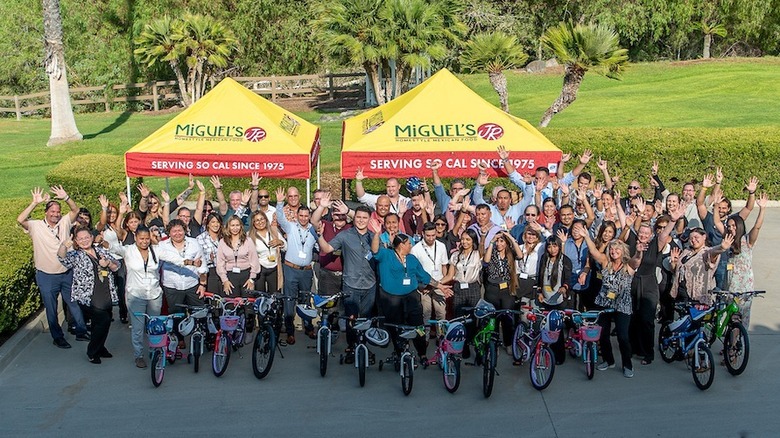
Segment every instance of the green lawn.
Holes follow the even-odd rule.
[[[732,59],[703,62],[635,64],[627,70],[622,81],[610,80],[591,72],[586,75],[576,102],[552,120],[550,128],[603,127],[655,127],[664,128],[697,127],[709,128],[775,126],[780,117],[780,58],[758,59]],[[176,115],[155,115],[107,113],[77,114],[77,123],[86,141],[51,148],[45,147],[51,123],[45,119],[26,118],[19,122],[12,119],[0,119],[0,176],[3,189],[0,198],[27,197],[31,187],[44,184],[46,173],[64,159],[86,153],[121,154]],[[545,110],[555,99],[560,91],[563,75],[510,73],[508,78],[511,112],[536,124]],[[341,122],[319,123],[321,113],[309,112],[300,116],[321,126],[323,171],[338,171],[341,129]],[[464,82],[496,106],[499,101],[485,74],[462,76]],[[163,184],[161,180],[150,180],[154,189],[160,188]],[[173,190],[178,190],[184,182],[173,181]]]

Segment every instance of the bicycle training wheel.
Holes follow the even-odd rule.
[[[696,353],[699,363],[698,368],[696,365],[695,356],[690,359],[690,365],[694,381],[697,387],[702,390],[708,389],[711,385],[714,379],[714,361],[712,353],[709,347],[706,346],[706,342],[701,342]]]
[[[274,358],[276,342],[276,336],[273,329],[270,324],[264,324],[259,329],[255,337],[253,345],[252,357],[253,373],[257,379],[263,379],[270,371]]]
[[[151,376],[152,382],[155,387],[159,387],[163,381],[165,368],[165,360],[164,353],[159,349],[155,349],[152,357],[151,364]]]
[[[530,359],[530,377],[533,387],[538,390],[544,390],[551,382],[554,375],[555,367],[555,361],[552,351],[549,346],[544,345],[541,349],[534,351]]]
[[[588,341],[590,342],[586,342],[583,352],[584,357],[583,360],[585,365],[586,375],[589,381],[593,378],[594,374],[594,370],[595,366],[594,361],[596,350],[596,346],[594,342]]]
[[[662,324],[659,330],[658,339],[658,347],[662,360],[667,363],[670,363],[680,358],[680,353],[678,347],[678,341],[674,339],[671,339],[673,335],[669,326],[669,322],[667,321]]]
[[[460,359],[456,356],[452,354],[447,354],[442,367],[443,371],[443,377],[445,388],[451,393],[457,392],[460,382]]]
[[[319,366],[320,374],[323,378],[326,375],[328,362],[328,350],[329,346],[328,340],[328,336],[323,333],[319,338],[319,348],[320,362]]]
[[[741,323],[735,323],[729,325],[723,340],[723,349],[725,365],[729,373],[733,375],[739,375],[743,373],[748,363],[749,355],[749,340],[747,331]]]
[[[497,353],[496,352],[496,340],[491,340],[487,346],[487,350],[483,359],[483,393],[485,398],[489,398],[492,393],[496,368]]]
[[[223,333],[218,335],[215,345],[212,360],[212,368],[215,376],[220,377],[226,370],[229,362],[231,350],[231,345],[230,338]]]
[[[412,392],[414,370],[413,359],[410,354],[407,354],[402,357],[400,361],[401,375],[401,384],[403,393],[408,396]]]
[[[365,384],[366,370],[367,366],[366,359],[366,354],[364,354],[368,351],[364,348],[359,348],[355,350],[355,358],[358,370],[359,378],[359,383],[362,388]]]

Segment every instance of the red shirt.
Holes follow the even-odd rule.
[[[319,256],[320,267],[329,271],[342,271],[343,269],[342,259],[340,255],[336,255],[332,253],[327,254],[320,251]],[[329,242],[331,240],[339,233],[349,229],[353,226],[348,223],[341,229],[336,229],[335,225],[330,221],[322,220],[323,226],[323,236],[324,240]]]

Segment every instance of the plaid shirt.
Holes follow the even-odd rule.
[[[198,235],[197,240],[202,248],[203,252],[203,261],[208,268],[214,268],[216,265],[216,258],[218,245],[218,241],[214,241],[210,236],[207,231]]]

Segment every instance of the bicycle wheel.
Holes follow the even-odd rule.
[[[708,346],[712,346],[716,339],[717,339],[716,334],[716,317],[714,314],[711,319],[703,323],[701,327],[704,338]]]
[[[412,392],[413,382],[414,369],[413,360],[411,354],[407,354],[402,357],[400,361],[401,375],[401,384],[403,393],[408,396]]]
[[[705,341],[699,344],[694,357],[690,359],[690,365],[694,381],[697,387],[702,390],[708,389],[711,385],[714,379],[714,361],[712,353]],[[699,364],[697,367],[694,359],[697,355]]]
[[[584,357],[583,360],[585,364],[586,375],[589,381],[593,378],[595,365],[594,362],[596,346],[594,342],[588,341],[585,345],[583,352]]]
[[[733,375],[739,375],[743,373],[748,363],[749,355],[749,340],[747,331],[741,323],[731,323],[728,328],[723,339],[723,350],[725,365],[729,373]]]
[[[274,358],[276,343],[276,337],[273,328],[268,324],[263,324],[259,329],[254,340],[252,355],[253,373],[257,379],[262,379],[267,376],[271,368]]]
[[[319,339],[319,347],[320,365],[319,363],[320,374],[323,378],[326,375],[328,362],[328,347],[329,349],[328,335],[322,333]]]
[[[169,349],[171,345],[173,345],[177,347],[173,349],[173,354],[171,354],[168,360],[169,364],[174,364],[176,360],[177,354],[179,351],[178,346],[178,342],[179,342],[178,338],[175,334],[171,333],[168,334],[169,338]]]
[[[670,363],[680,358],[680,353],[678,347],[678,340],[672,339],[672,333],[669,327],[669,322],[663,322],[659,330],[658,339],[658,347],[662,360],[667,363]]]
[[[220,377],[226,370],[229,362],[231,350],[231,342],[229,337],[223,333],[218,333],[214,349],[212,360],[212,369],[215,376]]]
[[[494,382],[496,362],[497,357],[496,350],[496,341],[494,340],[489,341],[483,362],[483,393],[485,398],[489,398],[492,392]]]
[[[529,366],[531,382],[534,388],[541,391],[547,387],[551,382],[554,375],[555,367],[555,362],[553,354],[549,346],[544,345],[539,351],[534,351],[530,359],[530,368]]]
[[[197,333],[192,336],[191,341],[191,347],[193,359],[194,371],[196,374],[199,370],[199,361],[202,354],[203,342],[203,334]]]
[[[363,345],[363,348],[357,348],[355,351],[355,358],[359,376],[359,383],[362,388],[365,384],[366,368],[367,367],[366,358],[367,349]]]
[[[164,353],[159,349],[155,349],[152,357],[151,364],[151,376],[152,382],[155,387],[159,387],[163,381],[165,368],[165,360]]]
[[[451,393],[457,392],[460,382],[460,359],[456,356],[452,354],[447,354],[442,368],[443,370],[443,377],[445,388]]]
[[[525,331],[524,325],[521,321],[520,323],[518,323],[514,333],[512,344],[513,359],[516,361],[524,360],[524,350],[521,341],[521,339]]]

